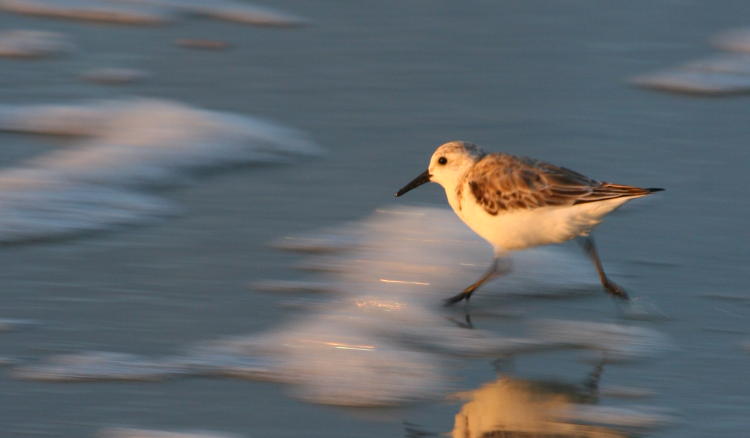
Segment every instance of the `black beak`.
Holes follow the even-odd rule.
[[[411,190],[426,183],[430,182],[430,177],[429,170],[426,170],[406,185],[396,192],[395,197],[399,197]]]

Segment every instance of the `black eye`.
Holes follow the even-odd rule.
[[[447,162],[447,158],[445,157],[441,157],[438,159],[438,163],[441,165],[445,165]]]

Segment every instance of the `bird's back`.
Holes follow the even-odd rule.
[[[458,190],[463,191],[463,186],[467,184],[472,197],[491,215],[495,215],[522,209],[532,209],[553,206],[570,206],[583,203],[596,202],[623,197],[634,197],[643,196],[661,189],[649,189],[598,181],[572,170],[534,159],[499,153],[485,155],[463,176],[464,184],[460,184]]]
[[[455,201],[451,203],[455,211],[467,225],[497,248],[516,249],[552,243],[559,243],[587,233],[594,226],[599,223],[602,217],[630,199],[646,195],[659,189],[649,189],[598,181],[572,170],[534,159],[499,153],[485,155],[469,169],[456,187]]]

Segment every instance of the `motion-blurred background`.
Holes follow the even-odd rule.
[[[748,113],[750,82],[750,15],[745,1],[425,1],[351,2],[282,0],[262,5],[235,0],[0,0],[0,280],[0,437],[381,437],[404,436],[503,437],[744,436],[750,423],[748,252]],[[665,193],[630,203],[595,231],[605,267],[634,298],[632,306],[618,307],[600,290],[594,270],[573,245],[518,253],[513,274],[480,290],[468,308],[441,309],[441,299],[454,294],[483,271],[491,250],[453,217],[435,184],[394,202],[392,193],[424,169],[435,146],[451,139],[471,140],[487,149],[529,156],[560,164],[601,180],[668,189]]]

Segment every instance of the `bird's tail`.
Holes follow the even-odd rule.
[[[666,189],[660,188],[644,188],[632,186],[610,183],[605,182],[595,190],[614,195],[629,196],[641,196],[660,191],[664,191]]]
[[[578,199],[575,203],[577,204],[582,203],[602,201],[616,198],[627,197],[639,197],[648,195],[652,193],[665,190],[662,188],[643,188],[605,182],[594,188],[592,192],[584,197]]]

